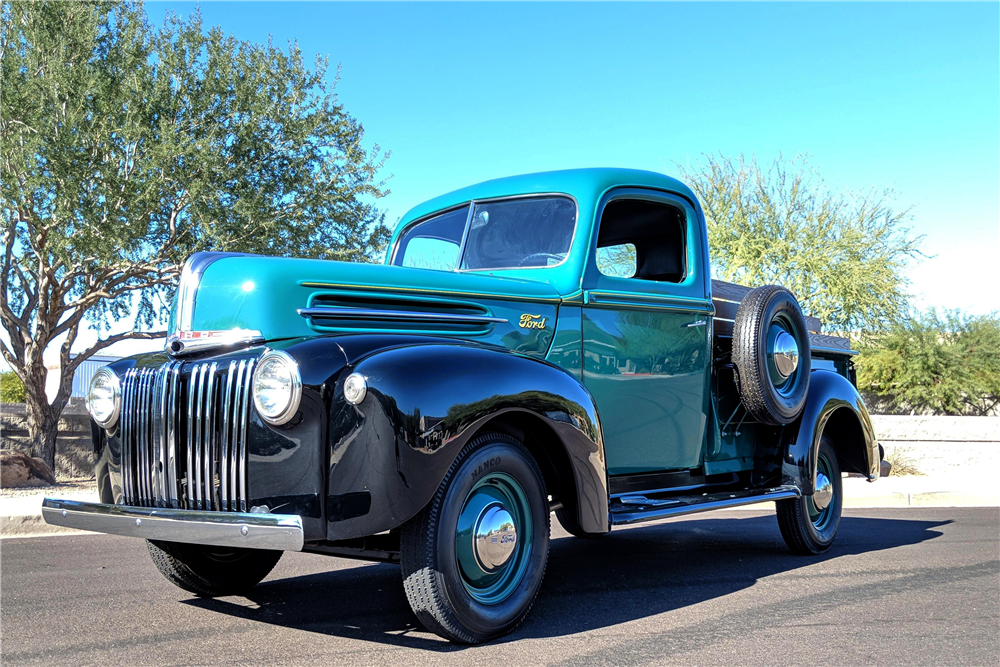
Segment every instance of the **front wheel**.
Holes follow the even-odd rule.
[[[781,533],[789,548],[795,553],[805,555],[819,554],[826,551],[832,545],[838,529],[842,512],[843,498],[841,473],[832,441],[824,434],[818,452],[815,491],[813,495],[793,499],[777,501],[777,518]]]
[[[414,613],[425,627],[447,639],[463,643],[478,643],[511,632],[524,620],[541,584],[547,560],[549,540],[549,509],[543,476],[533,458],[519,441],[504,434],[490,433],[477,437],[460,452],[429,505],[403,526],[401,533],[401,566],[406,594]]]
[[[245,593],[259,583],[275,566],[282,555],[281,551],[253,549],[216,547],[191,544],[147,540],[148,549],[156,567],[170,582],[187,591],[203,597],[212,597]]]

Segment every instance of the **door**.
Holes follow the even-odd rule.
[[[609,475],[615,475],[695,468],[702,464],[709,407],[709,380],[711,365],[711,302],[707,296],[707,257],[704,228],[697,213],[685,200],[664,193],[624,188],[607,196],[599,209],[599,224],[584,277],[583,322],[584,382],[595,398],[601,416]]]

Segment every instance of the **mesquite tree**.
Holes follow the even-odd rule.
[[[2,6],[0,114],[0,210],[3,244],[0,271],[0,352],[25,384],[29,432],[35,452],[53,467],[58,418],[70,395],[73,372],[89,356],[117,341],[163,335],[133,331],[109,335],[109,324],[130,316],[144,329],[160,325],[183,260],[194,251],[210,249],[368,261],[384,246],[389,234],[373,201],[387,192],[378,174],[386,157],[379,148],[362,148],[363,127],[343,109],[326,80],[326,60],[307,68],[295,44],[286,49],[236,40],[216,28],[205,31],[198,13],[187,19],[170,16],[159,29],[149,25],[141,3],[7,3]],[[61,380],[53,401],[46,400],[44,350],[57,346]],[[70,352],[82,327],[94,324],[105,337],[72,359]]]
[[[753,159],[706,156],[705,161],[690,168],[680,167],[681,177],[695,192],[704,208],[715,277],[750,286],[780,283],[793,291],[806,313],[818,317],[829,330],[843,332],[886,330],[908,313],[907,270],[909,263],[920,256],[919,247],[922,237],[913,235],[907,226],[910,211],[895,208],[891,191],[875,190],[844,194],[830,191],[803,157],[789,160],[780,157],[764,167]]]

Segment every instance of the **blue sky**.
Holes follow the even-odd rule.
[[[246,40],[297,41],[310,60],[318,53],[343,66],[337,92],[348,111],[364,123],[369,141],[393,151],[384,171],[393,194],[381,201],[390,223],[424,199],[485,179],[526,172],[585,166],[624,166],[667,172],[710,152],[754,154],[762,159],[807,152],[832,189],[894,188],[899,207],[914,206],[912,228],[925,236],[924,251],[935,256],[911,268],[912,289],[917,305],[958,308],[977,313],[999,309],[1000,254],[1000,3],[915,3],[478,4],[202,2],[204,20]],[[159,24],[167,10],[189,15],[195,3],[159,2],[146,4],[151,21]]]

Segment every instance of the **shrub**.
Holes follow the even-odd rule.
[[[24,385],[18,376],[13,371],[0,373],[0,402],[7,403],[24,403],[26,397]]]
[[[886,333],[862,337],[859,346],[861,354],[858,360],[858,386],[871,400],[871,404],[876,410],[899,413],[963,415],[989,415],[995,413],[1000,403],[1000,318],[996,314],[969,318],[954,311],[939,315],[934,310],[905,320]]]

